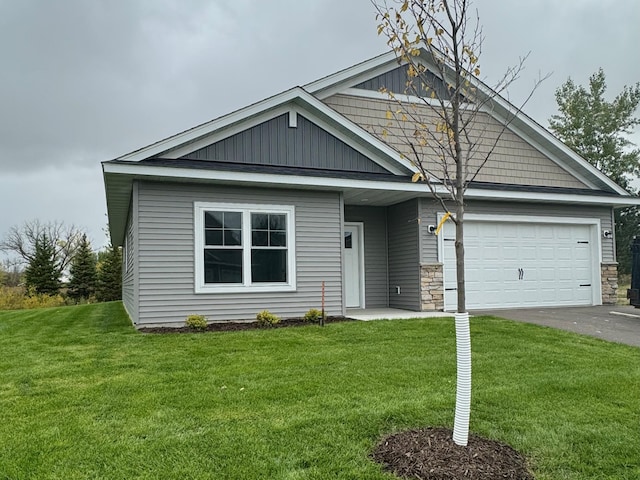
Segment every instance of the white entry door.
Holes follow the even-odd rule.
[[[363,245],[363,227],[361,223],[345,223],[344,230],[343,248],[344,252],[344,269],[345,301],[347,308],[364,308],[364,289],[362,243]]]
[[[551,306],[590,305],[597,303],[599,278],[595,272],[598,248],[589,225],[577,224],[520,222],[476,221],[465,221],[465,270],[466,276],[467,308],[475,309]],[[454,243],[455,237],[454,226],[448,221],[442,235],[442,257],[444,265],[445,295],[445,310],[455,310],[457,293]]]

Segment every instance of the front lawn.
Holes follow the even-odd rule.
[[[144,335],[133,330],[120,303],[37,310],[0,312],[0,479],[391,479],[367,458],[373,445],[385,434],[414,426],[452,426],[455,389],[454,329],[452,319],[359,322],[270,330],[197,334]],[[472,318],[474,381],[471,429],[475,433],[509,443],[528,457],[537,479],[640,479],[640,349],[530,325],[488,317]]]

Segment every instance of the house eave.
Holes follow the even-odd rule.
[[[326,190],[343,192],[346,204],[374,205],[383,206],[418,197],[433,197],[425,183],[413,183],[409,181],[389,181],[370,179],[361,179],[258,172],[242,172],[230,170],[188,168],[146,165],[126,162],[111,161],[102,163],[103,170],[111,235],[114,243],[120,246],[124,236],[133,182],[137,180],[166,182],[223,184],[244,187]],[[595,205],[614,207],[640,205],[640,198],[627,195],[605,195],[598,193],[545,192],[494,188],[472,188],[467,189],[466,197],[471,200],[482,200]],[[437,185],[437,191],[446,197],[446,191],[443,185]]]

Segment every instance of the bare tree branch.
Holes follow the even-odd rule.
[[[0,250],[9,253],[15,253],[19,258],[19,262],[25,264],[30,262],[34,259],[36,240],[44,236],[51,240],[54,248],[54,260],[60,272],[66,271],[70,264],[78,248],[83,232],[73,225],[66,225],[60,221],[55,221],[43,223],[36,219],[26,222],[20,226],[12,226],[0,243]]]

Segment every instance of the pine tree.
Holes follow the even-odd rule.
[[[105,252],[100,252],[97,273],[97,287],[96,296],[99,301],[113,301],[122,299],[122,256],[119,248],[110,245]]]
[[[55,249],[52,240],[48,238],[46,233],[36,238],[34,254],[25,271],[25,282],[27,287],[34,290],[38,294],[56,295],[59,292],[61,271],[54,258]]]
[[[97,281],[96,258],[91,249],[90,244],[86,237],[86,234],[83,234],[79,244],[78,249],[73,259],[70,270],[70,278],[68,291],[68,295],[77,301],[81,299],[87,299],[95,294]]]
[[[631,193],[636,193],[630,183],[630,179],[640,176],[640,150],[628,139],[634,128],[640,124],[640,118],[633,116],[640,103],[640,82],[630,87],[625,86],[619,94],[610,102],[605,99],[606,85],[604,70],[600,69],[589,78],[589,87],[576,85],[570,77],[555,93],[559,114],[550,117],[550,129],[565,143],[593,165]],[[634,235],[640,235],[640,209],[636,207],[629,207],[615,210],[615,233],[618,268],[619,273],[629,273],[631,266],[630,244]]]

